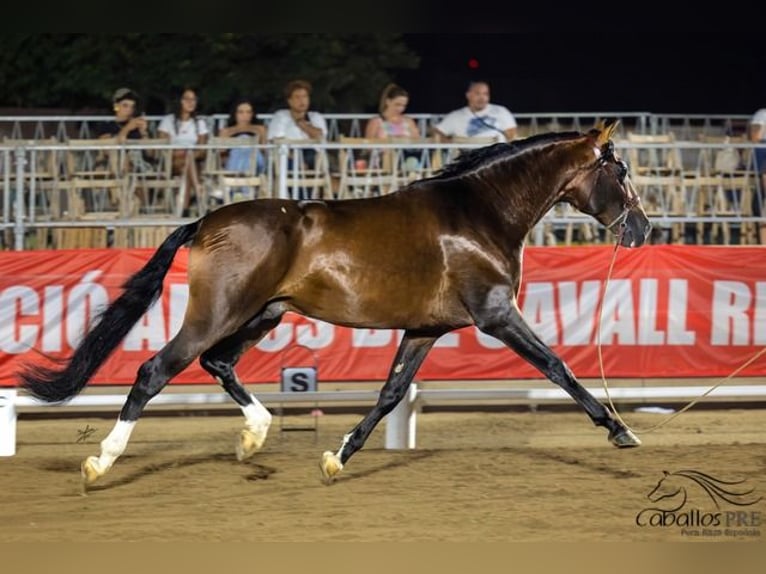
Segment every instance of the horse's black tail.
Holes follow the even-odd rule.
[[[92,376],[143,315],[162,293],[163,281],[178,249],[196,235],[201,219],[190,224],[181,226],[168,236],[144,267],[126,281],[123,293],[102,312],[91,330],[85,335],[72,356],[62,368],[46,368],[31,366],[25,368],[18,374],[20,385],[36,398],[46,402],[59,402],[69,400],[83,390]]]

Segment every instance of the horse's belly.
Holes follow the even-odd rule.
[[[472,324],[472,320],[457,299],[437,294],[427,295],[417,290],[389,289],[379,285],[374,289],[358,291],[348,291],[336,289],[313,290],[307,293],[297,293],[286,302],[289,309],[301,314],[333,324],[359,328],[400,329],[454,328]]]
[[[292,310],[301,314],[339,325],[364,328],[389,328],[412,329],[463,326],[471,323],[458,295],[447,279],[442,267],[434,263],[435,258],[416,257],[412,260],[392,259],[391,253],[381,253],[376,263],[368,260],[363,265],[350,253],[338,250],[331,252],[314,252],[312,257],[295,265],[282,284],[279,295]]]

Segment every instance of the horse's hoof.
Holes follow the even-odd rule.
[[[615,434],[610,433],[609,438],[613,445],[619,448],[627,448],[641,446],[641,441],[630,429],[623,429]]]
[[[83,485],[87,486],[93,483],[104,474],[99,467],[98,457],[94,456],[91,456],[82,462],[81,467],[81,474],[83,481]]]
[[[249,458],[262,448],[266,437],[266,432],[264,431],[257,432],[249,429],[243,429],[240,434],[239,439],[235,446],[237,460],[241,462]]]
[[[334,477],[342,470],[343,464],[340,459],[340,458],[330,451],[324,451],[320,464],[320,468],[322,475],[322,480],[324,484],[329,485],[334,481]]]

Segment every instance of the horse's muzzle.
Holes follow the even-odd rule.
[[[622,224],[620,246],[631,248],[643,246],[651,232],[652,226],[642,209],[641,211],[634,209],[629,211],[625,220]]]

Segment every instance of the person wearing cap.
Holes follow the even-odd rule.
[[[97,129],[97,137],[102,138],[117,138],[118,141],[123,142],[127,139],[142,139],[148,137],[148,125],[145,118],[135,116],[139,96],[129,88],[120,88],[114,92],[112,99],[115,118],[110,121],[102,122]]]

